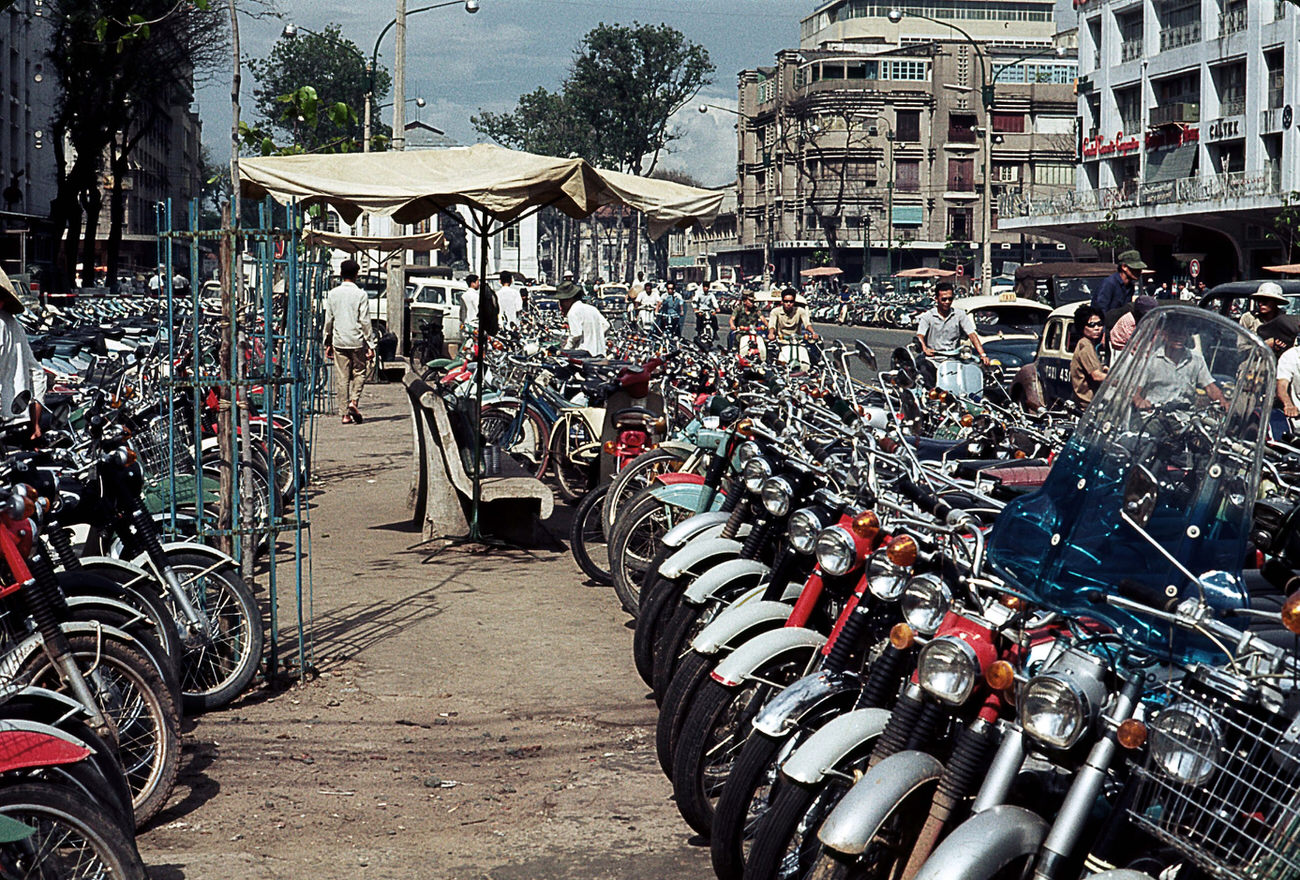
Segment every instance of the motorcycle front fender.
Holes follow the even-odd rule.
[[[789,616],[790,606],[783,603],[761,601],[762,587],[757,587],[737,598],[734,603],[725,609],[698,634],[692,642],[692,650],[705,655],[716,654],[727,648],[732,648],[747,641],[747,637],[760,627],[768,629],[782,626]]]
[[[993,875],[999,869],[1017,858],[1036,853],[1049,831],[1048,823],[1035,813],[1023,807],[1003,804],[991,808],[973,816],[952,831],[927,860],[914,880],[979,880]]]
[[[7,652],[0,664],[0,679],[12,680],[30,656],[43,649],[43,639],[39,633],[32,633]],[[116,627],[96,622],[63,622],[58,625],[65,634],[85,634],[96,636],[107,633],[124,642],[135,644],[136,640],[132,636]]]
[[[724,592],[730,593],[739,588],[751,588],[763,584],[770,571],[769,566],[757,560],[729,559],[711,567],[692,582],[685,592],[683,597],[686,602],[697,605],[705,604]]]
[[[218,549],[196,541],[190,542],[175,542],[162,542],[162,548],[165,553],[175,551],[187,552],[210,557],[213,561],[236,567],[237,563],[233,557]]]
[[[710,528],[724,525],[731,514],[720,511],[710,511],[702,513],[676,524],[666,532],[662,540],[665,547],[677,549],[683,546],[691,539]]]
[[[860,855],[899,802],[924,785],[937,781],[943,772],[943,763],[933,756],[919,751],[904,751],[886,757],[864,775],[844,796],[827,817],[818,834],[818,838],[826,847],[849,856]]]
[[[130,574],[132,579],[126,583],[132,585],[153,580],[153,575],[144,567],[112,557],[102,556],[89,556],[81,558],[81,568],[92,573],[109,569],[119,572]]]
[[[743,545],[738,540],[719,538],[702,538],[690,542],[669,556],[660,567],[659,572],[660,577],[672,580],[690,571],[703,571],[721,562],[735,557],[741,552]]]
[[[833,768],[855,749],[876,738],[882,733],[891,715],[890,710],[879,708],[867,708],[852,711],[834,718],[816,731],[782,764],[782,775],[795,782],[810,785],[819,784]]]
[[[837,672],[824,670],[801,678],[775,696],[765,704],[753,721],[754,729],[772,738],[781,738],[795,728],[806,715],[828,701],[840,696],[855,697],[861,689],[863,683],[858,675],[850,671]]]
[[[718,664],[711,674],[713,679],[728,687],[739,686],[763,665],[780,655],[794,649],[819,649],[826,643],[826,636],[809,629],[798,627],[782,627],[760,633],[742,644]]]
[[[712,491],[700,483],[675,483],[657,485],[652,488],[651,494],[666,504],[678,508],[695,513],[699,512],[706,492]],[[718,510],[726,498],[719,492],[714,495],[713,500],[709,508],[710,511]]]
[[[1147,873],[1130,869],[1112,869],[1095,874],[1089,875],[1089,880],[1156,880]]]

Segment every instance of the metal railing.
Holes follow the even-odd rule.
[[[1196,43],[1201,40],[1201,25],[1199,21],[1195,21],[1186,24],[1165,28],[1160,31],[1160,50],[1165,51],[1178,48]]]
[[[1282,123],[1283,109],[1280,107],[1274,107],[1260,112],[1260,134],[1266,134],[1273,133],[1282,131]]]
[[[1246,7],[1241,7],[1221,14],[1219,18],[1219,33],[1220,37],[1246,30],[1247,25]]]
[[[1200,104],[1184,101],[1175,101],[1157,106],[1151,109],[1150,120],[1152,125],[1158,125],[1168,123],[1195,123],[1200,121]]]
[[[1122,41],[1120,48],[1121,62],[1127,62],[1139,59],[1143,56],[1143,42],[1141,38]]]
[[[1175,204],[1184,204],[1281,195],[1280,167],[1273,165],[1256,172],[1231,172],[1203,177],[1178,178],[1173,180],[1140,184],[1130,183],[1117,187],[1067,191],[1044,196],[1031,196],[1019,193],[1004,193],[999,199],[999,214],[1003,217],[1041,217],[1055,215],[1113,211],[1118,209]]]

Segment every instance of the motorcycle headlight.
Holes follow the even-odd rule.
[[[1067,749],[1073,746],[1085,732],[1089,715],[1087,698],[1075,685],[1066,678],[1047,672],[1030,680],[1021,692],[1018,710],[1025,732],[1047,745],[1056,748]]]
[[[769,513],[777,518],[788,514],[793,496],[793,491],[788,481],[782,477],[773,477],[768,479],[763,483],[760,494],[764,506]]]
[[[836,576],[843,575],[851,569],[856,558],[856,546],[852,537],[843,527],[833,526],[822,531],[817,538],[815,548],[817,563],[825,574]]]
[[[961,705],[969,698],[978,679],[980,669],[977,657],[972,647],[961,639],[951,636],[943,636],[933,640],[923,647],[918,657],[918,676],[921,687],[928,693],[940,700],[953,705]]]
[[[751,440],[743,443],[738,447],[734,455],[735,459],[742,468],[750,460],[761,454],[761,449],[758,443]]]
[[[894,601],[900,597],[907,585],[911,572],[908,568],[894,564],[888,557],[886,548],[882,548],[870,556],[867,574],[867,586],[872,595],[884,601]]]
[[[10,519],[15,520],[26,519],[31,515],[29,511],[29,500],[22,486],[15,486],[9,492],[0,497],[0,512]]]
[[[821,520],[816,511],[811,508],[805,508],[797,511],[791,516],[787,532],[790,545],[796,552],[807,555],[814,553],[817,538],[822,526]]]
[[[941,579],[933,575],[921,575],[911,579],[904,590],[900,600],[900,607],[905,620],[913,630],[924,635],[931,635],[936,632],[949,609],[952,601],[951,592]]]
[[[746,490],[755,494],[760,492],[763,484],[772,474],[772,468],[765,458],[760,456],[752,458],[745,463],[742,473]]]
[[[1176,782],[1187,785],[1200,785],[1206,782],[1214,770],[1223,741],[1221,727],[1205,709],[1190,703],[1176,703],[1163,710],[1152,726],[1150,740],[1150,754],[1159,768]]]

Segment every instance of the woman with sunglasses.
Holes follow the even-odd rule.
[[[1097,389],[1108,373],[1109,350],[1106,344],[1104,314],[1100,309],[1089,305],[1081,305],[1075,313],[1073,331],[1076,340],[1070,366],[1070,377],[1075,401],[1084,409],[1090,403]]]

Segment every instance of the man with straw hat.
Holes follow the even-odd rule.
[[[1290,303],[1279,284],[1273,281],[1266,281],[1261,283],[1257,289],[1250,297],[1256,308],[1255,312],[1247,312],[1241,316],[1240,323],[1247,330],[1258,333],[1261,326],[1280,316]]]
[[[40,438],[41,402],[46,390],[46,372],[33,354],[24,329],[17,317],[25,308],[8,276],[0,268],[0,425],[9,426],[30,419],[32,424],[31,439]],[[20,405],[15,413],[15,401]]]

